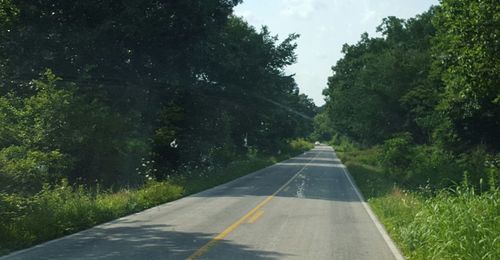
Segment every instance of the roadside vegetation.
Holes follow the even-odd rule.
[[[313,138],[327,141],[334,146],[372,207],[404,254],[411,259],[497,259],[500,255],[500,198],[499,194],[500,166],[500,87],[499,46],[500,10],[496,1],[441,0],[438,6],[431,7],[428,11],[407,20],[394,17],[386,17],[377,28],[383,37],[371,37],[364,33],[357,44],[343,46],[344,57],[332,67],[332,74],[324,91],[327,102],[315,118]]]
[[[64,179],[59,183],[54,185],[45,185],[40,192],[32,196],[22,196],[18,194],[10,194],[0,193],[0,220],[0,255],[79,231],[124,216],[207,189],[232,180],[301,153],[312,148],[312,144],[302,139],[298,139],[290,142],[280,155],[275,156],[254,153],[250,153],[235,160],[223,167],[210,169],[195,167],[194,168],[184,167],[181,173],[170,176],[163,180],[156,180],[147,174],[155,170],[153,162],[145,161],[142,168],[146,173],[143,178],[144,184],[136,188],[121,188],[117,189],[105,188],[98,185],[89,186],[79,185],[73,185]]]
[[[500,193],[495,178],[483,179],[481,187],[472,186],[467,179],[446,188],[434,188],[431,183],[422,186],[417,182],[411,182],[401,183],[400,177],[390,170],[382,166],[382,156],[383,152],[380,147],[365,149],[356,148],[345,151],[337,146],[337,153],[344,163],[355,180],[357,185],[374,211],[405,256],[411,259],[497,259],[500,254],[498,243],[500,239]],[[447,162],[447,169],[455,168],[456,172],[463,171],[460,167],[461,163],[457,161]],[[433,170],[431,174],[442,175],[448,173],[438,170]],[[492,168],[485,168],[485,172],[491,172]],[[421,167],[428,167],[424,163]]]
[[[312,130],[311,120],[317,111],[313,101],[300,92],[293,76],[286,73],[285,68],[296,61],[295,51],[297,35],[284,36],[281,41],[266,28],[254,28],[231,13],[240,0],[126,1],[82,1],[48,0],[37,1],[19,0],[1,0],[0,5],[0,252],[4,253],[63,235],[205,189],[240,176],[306,149],[306,141],[293,141],[307,136]]]

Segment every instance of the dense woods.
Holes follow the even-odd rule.
[[[106,185],[136,185],[142,183],[137,170],[143,159],[155,162],[155,178],[163,178],[182,166],[216,167],[253,149],[263,153],[277,153],[289,139],[307,135],[310,130],[309,118],[314,116],[315,105],[304,94],[300,94],[292,76],[284,74],[284,67],[295,62],[295,35],[290,35],[281,42],[265,28],[258,32],[240,18],[232,16],[232,9],[239,1],[224,0],[216,1],[20,1],[1,1],[1,85],[0,94],[0,190],[6,192],[38,192],[44,183],[56,183],[63,178],[68,178],[71,183],[100,183]]]
[[[327,102],[323,110],[315,119],[315,136],[330,138],[336,136],[338,141],[342,136],[363,147],[383,144],[385,148],[383,162],[386,167],[403,174],[399,180],[412,182],[411,177],[419,179],[418,185],[430,180],[436,186],[439,182],[461,181],[464,169],[453,172],[443,169],[444,176],[429,173],[432,169],[459,160],[477,185],[482,177],[486,181],[489,165],[498,167],[500,116],[500,70],[498,66],[500,54],[499,33],[500,23],[499,8],[495,1],[472,1],[446,0],[422,14],[407,20],[387,16],[377,28],[382,37],[373,37],[363,34],[359,43],[343,46],[344,57],[332,67],[333,73],[324,92]],[[418,165],[433,166],[418,172]],[[425,154],[433,159],[425,159]]]

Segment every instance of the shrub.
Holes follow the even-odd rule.
[[[315,147],[314,146],[312,143],[311,143],[302,138],[297,138],[299,139],[295,139],[289,142],[288,146],[288,150],[285,152],[289,152],[293,154],[298,153],[309,150]]]
[[[500,176],[500,154],[488,154],[484,146],[479,146],[466,153],[461,154],[456,162],[462,167],[463,171],[467,173],[467,182],[475,187],[479,191],[486,190],[489,188],[495,188],[497,183]]]
[[[140,209],[147,208],[175,199],[179,198],[183,192],[183,190],[181,187],[173,185],[167,182],[149,181],[144,187],[136,192],[137,200],[139,206],[140,204]]]
[[[328,143],[330,146],[334,147],[337,151],[346,152],[352,151],[355,150],[356,146],[350,139],[345,136],[340,136],[337,134],[336,133]]]
[[[412,148],[410,162],[405,171],[398,176],[401,183],[408,188],[414,188],[427,186],[433,190],[455,186],[464,180],[464,173],[467,177],[466,182],[474,187],[478,191],[488,190],[489,187],[496,187],[496,181],[499,177],[498,156],[489,155],[481,146],[467,153],[456,155],[435,145],[420,145]],[[403,172],[403,169],[398,170]]]
[[[387,169],[391,172],[396,174],[398,178],[402,176],[399,175],[404,175],[404,173],[409,167],[411,163],[413,155],[412,139],[412,135],[409,133],[403,133],[396,135],[392,138],[385,141],[383,147],[381,157],[381,163],[383,167]]]
[[[450,186],[460,182],[463,176],[463,169],[457,162],[456,156],[449,152],[435,146],[427,146],[423,145],[414,147],[412,151],[412,157],[405,173],[402,184],[410,188],[415,188],[424,186],[428,186],[433,190]]]
[[[8,192],[27,193],[38,192],[42,187],[42,183],[56,183],[61,180],[62,174],[70,166],[71,162],[68,157],[62,154],[58,150],[46,152],[34,150],[30,150],[23,146],[11,146],[0,150],[0,181],[1,179],[0,191]]]

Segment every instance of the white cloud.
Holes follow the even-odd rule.
[[[320,0],[282,0],[284,7],[280,14],[285,16],[304,19],[307,19],[311,17],[313,13],[319,10],[326,9],[328,1]]]
[[[369,8],[366,8],[363,13],[363,17],[362,17],[361,21],[363,24],[368,22],[374,18],[375,18],[376,12],[376,11],[368,9]]]
[[[318,27],[318,31],[321,33],[330,33],[335,32],[335,27],[331,26],[327,26],[323,25]]]

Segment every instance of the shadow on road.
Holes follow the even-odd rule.
[[[117,221],[112,226],[98,227],[79,233],[75,235],[51,244],[45,245],[43,250],[31,250],[24,253],[7,259],[70,259],[74,258],[83,259],[158,259],[159,256],[164,256],[165,259],[185,259],[197,249],[212,239],[214,234],[172,231],[172,227],[165,225],[156,225],[136,223],[135,221]],[[286,255],[273,252],[261,251],[251,249],[243,245],[236,244],[226,240],[221,240],[217,246],[223,246],[235,254],[233,255],[246,259],[276,259],[285,257]]]
[[[260,196],[265,197],[275,194],[276,197],[284,197],[306,199],[315,199],[331,201],[358,202],[360,201],[344,171],[344,166],[332,151],[316,150],[316,149],[302,155],[279,163],[270,167],[261,170],[257,172],[211,190],[192,195],[196,197],[227,197]],[[278,193],[274,194],[281,186],[289,181],[292,177],[294,180]],[[293,177],[298,171],[299,173],[295,178]]]

